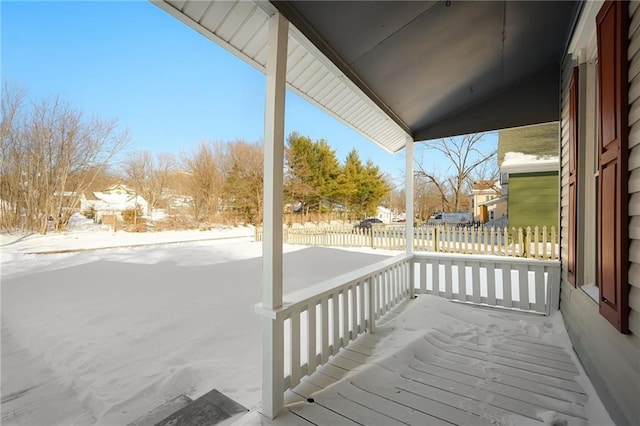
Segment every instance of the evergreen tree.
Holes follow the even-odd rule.
[[[361,218],[367,216],[375,215],[377,208],[381,201],[392,189],[378,167],[369,159],[364,166],[356,150],[354,149],[347,155],[342,175],[339,179],[340,194],[348,210],[357,218]]]
[[[297,132],[292,132],[289,136],[287,140],[288,145],[285,152],[285,162],[286,170],[284,183],[286,199],[294,205],[300,202],[304,213],[307,210],[314,191],[312,172],[313,142],[310,138],[299,135]]]
[[[293,204],[301,203],[305,214],[312,210],[322,213],[322,203],[331,203],[335,202],[337,185],[336,180],[340,173],[340,165],[335,153],[326,140],[313,141],[309,138],[294,132],[288,138],[288,146],[285,154],[286,162],[285,193],[289,202]]]
[[[336,198],[337,186],[337,178],[340,173],[340,165],[335,152],[329,145],[326,140],[320,140],[315,143],[313,147],[313,156],[311,165],[313,185],[315,190],[313,194],[313,204],[316,205],[320,214],[322,213],[322,207],[323,203],[333,204]]]
[[[368,215],[375,215],[376,209],[392,188],[378,167],[369,159],[365,164],[360,160],[357,150],[353,149],[346,157],[344,167],[340,164],[335,151],[325,139],[314,141],[293,131],[288,137],[285,155],[285,195],[287,202],[295,206],[299,203],[302,207],[300,212],[306,215],[311,211],[317,212],[319,218],[336,204],[341,202],[352,218],[361,218]]]

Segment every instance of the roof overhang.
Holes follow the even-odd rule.
[[[558,1],[259,1],[151,0],[158,6],[259,70],[264,71],[266,62],[267,24],[268,17],[279,12],[292,24],[289,37],[287,80],[290,89],[353,128],[391,153],[404,148],[408,137],[425,140],[559,120],[560,64],[566,49],[568,39],[582,4],[578,2]]]
[[[508,202],[508,198],[505,194],[504,196],[483,202],[478,203],[479,206],[491,206],[496,205],[502,203],[506,203]]]

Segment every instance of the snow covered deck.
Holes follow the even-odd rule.
[[[234,424],[305,425],[347,425],[354,424],[377,425],[429,425],[552,424],[557,425],[612,424],[572,350],[559,311],[549,317],[526,313],[501,311],[448,301],[432,295],[421,295],[416,299],[407,301],[385,316],[374,334],[364,334],[334,355],[327,362],[285,395],[285,410],[271,422],[255,411],[236,418]]]

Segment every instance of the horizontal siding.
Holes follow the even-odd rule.
[[[637,335],[640,334],[640,315],[637,311],[633,310],[632,310],[629,317],[629,327],[630,331]]]
[[[638,400],[640,393],[640,311],[640,14],[639,3],[635,2],[630,5],[630,11],[636,13],[630,17],[629,74],[629,147],[629,220],[630,245],[629,250],[629,304],[631,312],[629,318],[630,335],[621,334],[599,314],[599,304],[579,288],[575,288],[566,281],[566,258],[568,214],[568,180],[564,169],[561,174],[561,252],[563,268],[561,292],[561,309],[571,340],[597,391],[617,425],[636,424],[640,416],[640,406]],[[568,159],[568,136],[566,132],[568,124],[568,83],[571,61],[569,57],[563,73],[562,88],[562,163],[564,167]],[[582,149],[592,149],[596,142],[592,140],[580,143]],[[595,208],[590,205],[584,205],[586,209]],[[581,50],[587,46],[577,46]]]
[[[629,235],[630,239],[635,240],[640,240],[640,217],[636,216],[632,217],[630,217],[629,230]]]
[[[629,213],[630,217],[629,228],[630,246],[635,248],[640,245],[640,134],[639,130],[640,124],[640,12],[638,14],[637,1],[630,5],[629,47],[628,51],[630,64],[629,73],[629,125],[632,130],[629,134],[629,143],[630,147],[629,158]],[[631,332],[640,337],[640,259],[635,258],[630,252],[629,282],[632,287],[630,291],[630,315],[629,320]]]
[[[569,83],[574,64],[570,59],[564,62],[562,73],[561,99],[560,148],[561,157],[560,176],[560,191],[561,195],[560,204],[560,238],[561,242],[560,249],[561,268],[562,282],[567,282],[567,249],[568,233],[567,229],[568,221],[568,160],[569,150],[568,146],[569,136],[569,127],[568,123],[569,115]]]
[[[636,122],[634,123],[630,123],[629,140],[629,147],[632,148],[640,144],[640,122]]]
[[[558,176],[556,172],[533,173],[511,174],[509,180],[509,200],[508,207],[509,225],[517,228],[531,226],[545,226],[549,227],[558,227],[558,213],[559,191]]]
[[[637,425],[637,420],[640,416],[640,405],[637,400],[640,393],[640,369],[638,358],[640,351],[640,339],[635,335],[626,335],[619,333],[599,313],[598,304],[580,289],[576,289],[568,285],[563,285],[561,309],[570,338],[599,396],[607,408],[616,425]],[[637,312],[634,311],[631,323],[637,328]]]
[[[629,215],[631,216],[639,216],[640,214],[640,194],[638,193],[634,193],[630,195],[629,206]],[[633,221],[633,217],[629,218]]]

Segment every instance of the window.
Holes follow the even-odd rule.
[[[628,3],[607,0],[595,17],[595,31],[581,35],[586,42],[573,56],[580,65],[573,70],[569,86],[568,153],[568,168],[567,279],[575,286],[579,286],[599,304],[599,313],[621,332],[628,332],[628,248],[628,85],[627,81]]]
[[[500,181],[501,185],[507,185],[509,180],[509,174],[505,172],[503,172],[499,175],[501,176]]]
[[[580,189],[583,202],[586,207],[582,211],[580,230],[580,234],[584,236],[584,241],[591,241],[595,243],[585,245],[582,249],[582,257],[583,261],[581,287],[595,302],[599,303],[598,272],[597,263],[598,255],[598,197],[599,177],[598,160],[598,106],[597,53],[594,45],[592,58],[580,67],[584,82],[581,94],[583,97],[581,118],[583,121],[581,142],[584,146],[581,162],[582,171],[579,179],[584,183]]]

